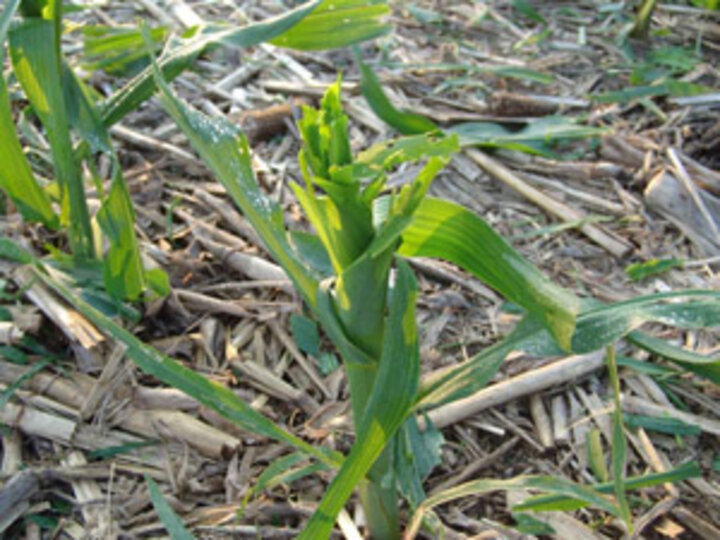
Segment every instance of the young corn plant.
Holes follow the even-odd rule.
[[[162,104],[258,232],[270,253],[282,266],[344,359],[355,427],[355,442],[300,538],[309,539],[328,538],[337,515],[357,487],[372,539],[400,538],[398,504],[401,493],[419,513],[425,498],[421,485],[429,467],[417,457],[430,451],[416,414],[463,397],[485,385],[511,350],[522,349],[541,355],[598,350],[620,339],[645,321],[656,320],[679,325],[716,325],[720,320],[719,294],[710,290],[676,295],[699,297],[687,303],[667,304],[662,297],[646,297],[608,307],[583,302],[570,292],[554,285],[515,251],[478,216],[456,204],[426,195],[430,183],[458,147],[457,138],[435,130],[390,141],[353,156],[347,134],[347,118],[341,110],[339,81],[329,88],[318,110],[305,107],[298,127],[304,144],[298,157],[305,185],[293,184],[294,192],[316,234],[286,231],[281,210],[260,191],[250,167],[249,149],[241,132],[221,120],[207,118],[176,98],[156,70]],[[508,338],[437,378],[421,382],[415,313],[417,286],[412,272],[404,258],[414,256],[440,257],[464,267],[526,310],[527,316]],[[611,498],[591,488],[554,478],[522,477],[490,489],[540,489],[595,505],[623,518],[630,516],[623,497]],[[386,189],[387,176],[399,163],[425,161],[414,180],[396,191]],[[696,364],[707,376],[716,376],[717,362],[706,359]],[[691,310],[695,315],[690,323],[684,310]],[[621,454],[614,470],[622,471]]]
[[[436,460],[437,434],[422,413],[465,397],[485,385],[511,350],[522,350],[538,356],[603,349],[625,336],[642,347],[656,351],[716,382],[720,381],[720,365],[714,360],[663,347],[636,328],[648,321],[693,328],[720,324],[720,292],[698,291],[647,296],[608,306],[583,300],[550,282],[476,215],[461,206],[426,195],[430,183],[458,147],[458,138],[412,116],[395,116],[414,125],[409,136],[383,143],[354,156],[348,142],[347,118],[341,110],[339,82],[329,88],[318,110],[305,107],[299,128],[304,144],[299,156],[304,183],[292,187],[315,233],[287,230],[280,208],[262,192],[253,174],[248,143],[236,127],[221,119],[207,117],[177,98],[166,83],[186,58],[171,48],[139,76],[134,87],[108,103],[104,118],[121,116],[127,106],[159,89],[161,102],[258,233],[267,251],[282,267],[343,358],[355,426],[355,440],[347,457],[306,442],[265,418],[226,387],[213,383],[145,344],[80,298],[54,269],[26,255],[15,255],[35,267],[35,275],[60,293],[104,332],[127,346],[127,354],[144,371],[184,391],[247,430],[282,442],[297,450],[278,465],[292,467],[300,456],[313,459],[317,468],[338,470],[300,538],[315,540],[329,538],[338,513],[357,489],[372,539],[399,539],[402,525],[398,510],[401,497],[416,511],[405,536],[411,538],[423,523],[432,524],[431,508],[453,498],[498,489],[530,489],[551,494],[522,504],[518,509],[524,511],[593,505],[627,520],[627,505],[622,495],[631,483],[622,484],[622,451],[614,461],[615,482],[610,486],[587,487],[550,477],[526,476],[508,480],[484,480],[459,486],[426,499],[421,484]],[[420,380],[418,332],[415,316],[416,283],[406,258],[415,256],[439,257],[461,266],[525,310],[525,318],[506,339],[432,379]],[[386,179],[399,164],[423,161],[415,180],[397,190],[387,189]],[[649,485],[698,474],[696,468],[688,467],[632,485]]]
[[[631,342],[719,384],[720,361],[668,345],[638,330],[646,321],[696,329],[720,324],[719,291],[688,291],[651,295],[609,305],[582,299],[548,281],[477,216],[457,204],[427,196],[428,184],[458,145],[455,138],[432,132],[396,139],[353,156],[349,149],[337,84],[330,88],[319,110],[306,109],[300,127],[304,142],[300,157],[305,183],[293,188],[317,233],[286,230],[281,209],[261,191],[252,171],[249,147],[237,128],[221,119],[207,117],[175,97],[156,65],[155,74],[162,103],[258,233],[269,253],[279,262],[340,353],[345,364],[356,431],[355,441],[348,456],[309,444],[263,416],[226,387],[217,385],[147,345],[88,304],[69,287],[56,270],[15,251],[13,257],[34,266],[35,276],[52,287],[109,336],[127,346],[127,355],[145,372],[184,391],[244,429],[282,442],[296,450],[275,464],[258,480],[259,489],[307,458],[316,462],[303,469],[308,474],[321,469],[337,469],[337,474],[300,537],[313,540],[329,538],[337,515],[356,488],[365,510],[372,539],[399,538],[401,525],[397,507],[401,496],[415,513],[404,536],[411,539],[422,525],[433,526],[432,507],[457,498],[495,490],[532,490],[546,493],[514,507],[517,512],[574,508],[591,505],[628,520],[629,511],[621,492],[698,475],[699,469],[691,463],[661,474],[622,480],[623,451],[614,452],[613,483],[589,487],[550,477],[525,476],[507,480],[478,480],[426,497],[421,483],[437,460],[437,433],[422,413],[461,399],[485,385],[513,349],[540,356],[597,351],[625,337]],[[415,304],[417,289],[412,271],[403,258],[415,256],[441,257],[461,266],[525,309],[526,315],[509,336],[474,357],[433,378],[420,381]],[[386,175],[402,162],[427,160],[415,179],[400,190],[386,190]],[[622,424],[616,420],[615,438],[622,438]],[[607,362],[614,371],[612,356]]]

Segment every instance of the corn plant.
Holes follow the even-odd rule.
[[[329,88],[318,110],[306,107],[298,128],[304,142],[298,158],[304,182],[292,187],[314,232],[286,230],[281,209],[261,191],[252,171],[249,147],[241,131],[223,119],[209,118],[177,98],[167,83],[176,55],[165,53],[137,78],[135,88],[108,102],[109,116],[121,115],[127,105],[157,89],[162,104],[257,232],[267,251],[281,266],[342,357],[346,371],[356,437],[348,456],[312,445],[264,417],[227,388],[210,381],[150,347],[86,303],[65,282],[58,271],[24,254],[14,256],[34,266],[36,276],[51,286],[108,335],[127,345],[127,355],[144,371],[184,391],[247,430],[282,442],[295,449],[269,473],[297,464],[299,459],[311,458],[319,468],[338,470],[300,539],[328,539],[338,514],[356,489],[366,514],[371,538],[392,540],[401,536],[400,498],[407,500],[415,516],[406,532],[410,538],[423,523],[432,525],[431,508],[454,498],[497,489],[531,489],[549,494],[522,504],[523,511],[593,505],[627,520],[629,515],[623,493],[632,486],[622,481],[623,456],[620,448],[614,460],[614,482],[609,486],[588,487],[549,477],[528,476],[507,480],[485,480],[461,485],[426,499],[422,483],[437,459],[437,438],[422,414],[429,409],[463,398],[487,384],[511,350],[522,350],[538,356],[599,350],[626,336],[634,343],[662,355],[716,382],[720,382],[719,362],[658,343],[637,328],[649,321],[694,328],[720,324],[720,292],[696,291],[652,295],[610,305],[584,300],[548,280],[475,214],[457,204],[428,196],[429,184],[459,147],[458,138],[431,124],[400,115],[394,117],[415,123],[410,134],[353,155],[347,135],[348,120],[341,109],[339,81]],[[415,303],[418,292],[413,272],[405,259],[414,256],[439,257],[461,266],[526,311],[523,319],[506,339],[435,377],[421,381]],[[387,189],[387,178],[397,166],[410,162],[423,162],[415,179],[398,190]],[[631,485],[648,485],[698,475],[697,467],[685,467]],[[620,440],[623,428],[617,420],[615,432]],[[608,366],[616,369],[609,353]],[[260,486],[270,482],[264,474]]]

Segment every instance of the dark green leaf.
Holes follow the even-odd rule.
[[[185,526],[182,521],[173,510],[164,497],[158,486],[153,479],[146,475],[145,479],[147,484],[151,500],[156,512],[169,534],[172,540],[195,540],[195,538]]]
[[[625,424],[632,428],[643,428],[647,430],[682,436],[695,435],[699,435],[702,431],[700,427],[695,425],[686,423],[679,419],[670,417],[654,417],[639,415],[624,414]]]
[[[313,356],[318,356],[320,341],[319,333],[315,322],[303,315],[293,314],[290,318],[290,324],[292,333],[296,343],[301,350],[306,353]]]
[[[676,346],[642,332],[635,331],[628,334],[628,339],[637,346],[650,352],[679,364],[684,368],[694,372],[712,381],[716,384],[720,384],[720,358],[707,356],[681,347]]]
[[[358,54],[356,58],[360,67],[362,92],[366,100],[377,116],[403,134],[408,135],[418,134],[438,130],[437,126],[430,120],[420,115],[402,112],[394,107],[385,94],[377,77],[370,67],[363,63]]]

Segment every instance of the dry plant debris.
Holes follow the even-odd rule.
[[[642,293],[720,286],[720,71],[720,13],[661,3],[653,15],[653,41],[617,43],[628,13],[609,3],[439,2],[420,0],[393,4],[394,33],[364,47],[394,103],[444,125],[489,120],[512,128],[549,115],[583,116],[591,126],[608,128],[596,147],[585,141],[562,142],[556,159],[507,149],[459,153],[431,188],[435,194],[475,209],[552,279],[584,295],[615,302]],[[0,530],[10,538],[133,538],[165,534],[146,491],[145,474],[159,483],[170,504],[200,538],[293,538],[319,501],[329,478],[326,472],[253,494],[239,519],[237,510],[266,466],[288,453],[281,445],[245,433],[179,391],[159,386],[124,358],[125,351],[26,273],[2,262],[0,274],[9,321],[0,323],[0,384],[3,391],[19,386],[0,410],[2,457],[0,468]],[[147,306],[134,334],[239,394],[254,407],[306,439],[342,450],[349,448],[350,421],[344,377],[329,349],[310,356],[293,340],[289,316],[302,308],[282,270],[268,259],[254,233],[158,106],[152,100],[113,129],[138,215],[137,228],[144,254],[171,275],[172,295]],[[504,478],[523,473],[548,473],[587,483],[606,480],[613,401],[602,355],[593,354],[540,365],[531,356],[508,359],[494,383],[467,399],[429,414],[444,436],[443,461],[427,482],[428,494],[479,477]],[[359,94],[357,69],[348,50],[309,55],[264,45],[245,50],[221,50],[204,57],[174,84],[200,110],[234,119],[252,136],[256,174],[293,222],[301,219],[287,181],[299,177],[294,104],[316,100],[341,68],[354,148],[363,149],[390,133]],[[643,362],[648,356],[628,348],[620,351],[634,356],[621,367],[622,407],[637,423],[629,425],[627,477],[666,470],[691,458],[701,462],[703,477],[633,492],[636,529],[633,538],[720,538],[720,390],[691,375]],[[497,295],[450,265],[419,260],[423,369],[428,376],[494,342],[518,319]],[[243,24],[281,12],[280,2],[137,1],[96,5],[67,17],[79,25],[132,26],[137,18],[178,31],[209,20]],[[531,538],[512,529],[504,495],[493,494],[456,501],[438,508],[448,538]],[[561,538],[629,538],[620,525],[589,509],[536,516]],[[679,70],[676,80],[716,90],[697,96],[630,92],[629,78],[662,67]],[[692,351],[717,357],[720,351],[717,331],[669,332],[658,326],[655,331]],[[3,235],[42,246],[43,232],[21,224],[11,213],[0,222]],[[627,265],[655,260],[683,261],[666,271],[633,282],[625,271]],[[364,519],[353,502],[339,522],[344,538],[359,538]],[[9,354],[24,337],[31,338],[26,368]],[[90,83],[104,93],[115,84],[114,78],[97,71]],[[81,30],[66,34],[65,45],[81,54]],[[401,184],[413,171],[401,171],[391,181]]]

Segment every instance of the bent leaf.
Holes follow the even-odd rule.
[[[633,331],[626,336],[630,342],[639,347],[678,364],[684,368],[708,379],[716,384],[720,384],[720,357],[713,357],[704,355],[672,344],[639,331]]]
[[[404,135],[412,135],[439,130],[438,126],[426,117],[411,113],[402,112],[395,107],[386,96],[376,75],[369,66],[362,62],[358,53],[356,57],[361,71],[361,88],[366,100],[377,116]]]
[[[579,298],[548,280],[539,270],[523,258],[480,217],[461,206],[451,202],[429,197],[421,202],[410,224],[403,232],[399,254],[406,256],[424,256],[441,258],[458,265],[502,294],[507,298],[523,307],[543,321],[563,348],[568,350],[575,326],[575,318],[580,306]]]
[[[702,328],[720,325],[720,292],[716,291],[695,290],[664,293],[642,296],[626,301],[592,308],[578,315],[576,330],[572,340],[572,352],[582,354],[598,350],[618,340],[647,322],[655,322],[681,328]],[[560,354],[561,352],[553,342],[547,331],[542,330],[527,338],[520,348],[531,354],[538,356]]]
[[[604,510],[614,515],[618,515],[618,508],[614,502],[594,489],[558,478],[542,476],[521,476],[506,480],[482,480],[465,483],[441,492],[428,498],[423,502],[415,513],[404,537],[407,540],[415,538],[420,528],[425,513],[438,505],[463,497],[495,491],[518,490],[537,490],[570,497],[580,500]]]
[[[624,482],[625,490],[633,490],[668,483],[675,483],[690,478],[701,477],[701,470],[697,462],[689,462],[664,472],[626,478]],[[513,507],[514,511],[572,511],[587,506],[588,502],[581,499],[560,494],[540,495],[531,497]],[[615,487],[613,482],[605,482],[592,486],[595,490],[601,493],[612,493]]]
[[[36,276],[59,294],[79,312],[104,333],[127,347],[127,356],[146,373],[155,377],[164,383],[177,388],[236,424],[242,429],[286,443],[332,467],[337,466],[339,462],[337,455],[328,453],[311,445],[280,427],[251,407],[236,395],[231,389],[211,381],[139,340],[129,332],[91,306],[53,275],[51,268],[45,268],[46,271],[34,270]]]

